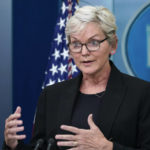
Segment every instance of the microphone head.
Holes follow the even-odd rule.
[[[44,142],[44,140],[42,139],[38,139],[37,143],[40,145],[42,145]]]
[[[52,138],[49,138],[48,143],[54,144],[53,143],[56,141]]]
[[[34,148],[34,150],[37,150],[42,147],[43,143],[44,143],[44,139],[40,138],[42,139],[38,139]]]

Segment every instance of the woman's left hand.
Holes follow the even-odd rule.
[[[92,114],[91,113],[88,117],[88,124],[90,128],[91,129],[80,129],[72,126],[62,125],[61,124],[61,129],[67,131],[71,132],[75,135],[70,134],[58,135],[57,134],[55,138],[58,140],[65,140],[63,141],[58,141],[57,144],[59,146],[66,146],[73,147],[68,150],[112,150],[113,148],[113,143],[105,138],[103,134],[98,127],[97,127],[92,118]]]

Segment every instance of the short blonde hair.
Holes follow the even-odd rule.
[[[100,28],[108,38],[109,43],[112,44],[113,44],[115,40],[114,36],[116,36],[116,32],[117,28],[115,18],[113,14],[106,8],[102,6],[95,6],[97,7],[91,6],[86,6],[79,8],[71,18],[67,21],[66,28],[66,34],[68,41],[70,36],[70,35],[74,33],[80,32],[88,23],[93,22],[98,23],[100,26]]]

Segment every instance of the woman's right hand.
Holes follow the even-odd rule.
[[[12,150],[15,149],[18,144],[18,140],[22,140],[26,138],[26,135],[22,134],[23,135],[18,135],[17,133],[24,130],[23,121],[18,119],[21,117],[21,107],[18,106],[16,109],[16,111],[7,118],[5,122],[5,127],[4,136],[7,147],[8,145]]]

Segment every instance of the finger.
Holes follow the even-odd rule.
[[[7,130],[6,130],[5,134],[16,134],[18,132],[24,131],[24,126],[20,127],[11,128]]]
[[[10,128],[16,126],[24,124],[23,123],[23,121],[21,120],[13,120],[9,121],[6,125],[6,128]]]
[[[26,138],[26,135],[25,134],[19,135],[14,135],[10,134],[7,136],[10,141],[11,139],[14,140],[22,140]]]
[[[6,121],[6,123],[12,120],[19,119],[21,116],[21,114],[12,114],[6,119],[5,123]]]
[[[88,124],[91,130],[92,129],[97,129],[98,128],[94,122],[93,119],[93,115],[91,114],[89,114],[88,119]]]
[[[57,144],[59,146],[69,146],[74,147],[78,146],[78,142],[76,141],[58,141]]]
[[[15,113],[20,114],[21,114],[21,108],[22,107],[18,106],[15,111],[14,113],[17,114]]]
[[[76,147],[72,148],[66,150],[80,150]]]
[[[77,147],[73,147],[75,148],[66,149],[69,150],[79,150],[79,148]]]
[[[59,139],[64,140],[76,140],[75,135],[56,135],[55,138],[61,140]]]
[[[60,128],[63,130],[68,131],[73,133],[78,134],[80,133],[80,129],[77,128],[72,126],[63,125],[62,124]]]

